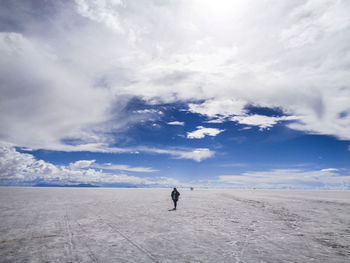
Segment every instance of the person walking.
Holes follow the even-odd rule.
[[[179,198],[180,194],[177,190],[178,189],[174,188],[171,194],[171,197],[173,201],[174,205],[173,211],[174,210],[176,210],[177,206],[177,202]]]

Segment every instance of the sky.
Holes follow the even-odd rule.
[[[227,0],[99,0],[54,1],[34,0],[2,0],[0,7],[0,186],[66,185],[88,184],[106,187],[191,187],[294,189],[350,189],[350,2],[338,0],[231,1]]]

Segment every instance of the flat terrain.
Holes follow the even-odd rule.
[[[196,190],[179,189],[181,194],[177,211],[168,211],[172,206],[170,195],[171,189],[113,189],[79,188],[0,188],[0,262],[255,262],[350,262],[350,191],[319,191],[233,190]]]

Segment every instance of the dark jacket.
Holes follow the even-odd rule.
[[[181,194],[177,191],[172,191],[171,196],[172,200],[173,200],[177,201],[180,195]]]

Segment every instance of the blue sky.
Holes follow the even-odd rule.
[[[101,186],[182,187],[280,188],[287,189],[350,189],[350,183],[350,62],[350,20],[348,14],[350,4],[345,1],[285,1],[273,4],[269,1],[136,1],[109,0],[103,1],[78,0],[74,1],[2,1],[0,15],[0,82],[0,119],[0,185],[70,184],[87,183]]]

